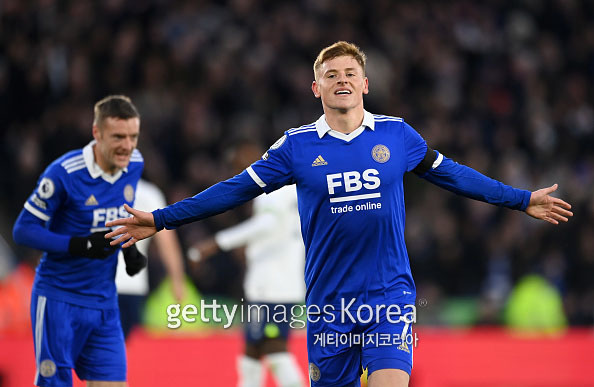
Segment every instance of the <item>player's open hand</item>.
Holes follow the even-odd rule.
[[[544,220],[555,225],[559,224],[559,221],[567,222],[569,217],[573,216],[573,214],[570,210],[572,205],[560,199],[548,195],[558,189],[558,184],[532,192],[529,204],[526,209],[526,213],[531,216],[538,219]]]
[[[106,223],[106,227],[122,226],[105,235],[105,239],[120,236],[109,243],[112,245],[116,245],[121,243],[125,243],[121,247],[126,248],[131,246],[140,240],[145,239],[153,235],[157,232],[152,213],[133,209],[126,204],[124,204],[125,209],[132,215],[132,217],[119,219],[112,221]]]

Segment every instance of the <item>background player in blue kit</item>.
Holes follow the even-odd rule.
[[[172,228],[216,214],[238,205],[264,192],[268,193],[288,184],[297,184],[301,229],[306,249],[305,281],[307,286],[306,303],[310,311],[329,309],[330,313],[308,315],[308,353],[312,386],[357,386],[362,367],[369,369],[369,386],[407,386],[412,366],[412,347],[397,343],[393,345],[359,344],[322,345],[315,339],[323,334],[365,335],[410,335],[408,320],[392,323],[386,313],[386,306],[414,304],[416,293],[404,240],[405,213],[403,183],[404,174],[411,171],[433,183],[461,195],[525,212],[533,217],[557,224],[572,215],[569,204],[548,194],[557,189],[556,185],[532,192],[512,188],[453,161],[429,148],[421,136],[400,118],[371,114],[363,109],[363,95],[369,92],[365,69],[365,55],[355,46],[346,42],[339,42],[322,50],[314,64],[313,94],[322,101],[324,113],[315,123],[288,130],[263,157],[239,175],[215,185],[195,196],[151,213],[128,209],[134,217],[108,222],[109,226],[124,226],[106,236],[122,235],[112,244],[126,242],[123,246],[130,246],[164,228]],[[345,302],[354,313],[360,306],[383,307],[375,317],[363,314],[355,321],[335,319],[343,310]]]
[[[143,169],[143,158],[136,148],[139,134],[140,120],[138,112],[128,97],[114,94],[95,103],[92,133],[95,139],[82,149],[71,151],[51,163],[41,176],[36,189],[28,199],[14,226],[13,233],[15,242],[45,251],[37,269],[31,297],[31,315],[35,350],[36,372],[34,384],[40,386],[72,386],[72,368],[91,387],[126,385],[126,358],[124,340],[120,323],[115,283],[115,276],[119,246],[112,247],[104,237],[107,230],[105,222],[129,215],[122,205],[134,203],[135,190]],[[146,258],[135,249],[124,249],[128,274],[133,275],[146,265]]]

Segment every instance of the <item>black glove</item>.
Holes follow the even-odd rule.
[[[119,248],[119,246],[110,246],[111,239],[105,239],[104,235],[110,231],[108,230],[104,231],[99,231],[84,237],[75,236],[70,239],[68,251],[72,256],[79,256],[97,259],[104,259],[116,252]]]
[[[143,254],[139,252],[135,245],[123,249],[123,254],[126,265],[126,271],[129,276],[133,276],[138,273],[142,269],[147,266],[148,260]]]

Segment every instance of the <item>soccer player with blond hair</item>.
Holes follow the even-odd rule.
[[[363,98],[371,90],[365,73],[366,57],[355,44],[341,41],[323,49],[315,61],[312,93],[321,100],[324,114],[315,122],[288,130],[261,158],[240,174],[187,199],[151,213],[129,209],[134,217],[109,222],[109,226],[123,226],[107,236],[121,235],[115,242],[130,246],[164,228],[174,228],[228,210],[265,192],[269,193],[285,185],[296,184],[302,233],[306,251],[305,277],[308,314],[307,337],[311,386],[357,386],[363,367],[368,369],[370,387],[407,386],[413,363],[413,346],[403,341],[411,335],[411,319],[398,314],[415,303],[416,292],[404,238],[405,214],[403,176],[410,171],[432,183],[460,195],[524,212],[533,217],[554,224],[567,221],[572,214],[568,203],[549,194],[558,189],[556,185],[531,192],[511,187],[455,162],[429,147],[417,131],[401,118],[370,113],[364,109]],[[390,337],[387,343],[369,342],[367,338]],[[330,344],[327,337],[348,339]]]

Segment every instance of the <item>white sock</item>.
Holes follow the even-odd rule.
[[[266,360],[278,386],[281,387],[303,387],[304,383],[301,371],[294,356],[288,352],[280,352],[267,355]]]
[[[261,387],[263,378],[262,373],[263,368],[260,361],[256,359],[243,355],[238,358],[237,364],[238,374],[238,387]]]

